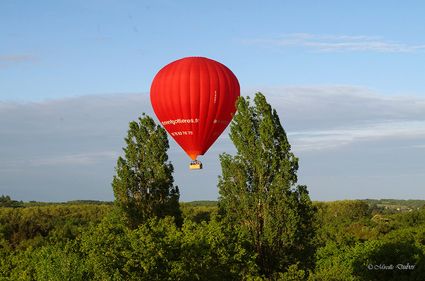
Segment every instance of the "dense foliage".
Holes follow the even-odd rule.
[[[256,254],[247,250],[246,244],[250,242],[242,235],[238,235],[217,219],[217,207],[211,204],[205,205],[181,203],[185,221],[181,228],[177,227],[170,217],[162,219],[152,219],[135,229],[127,228],[111,204],[70,204],[48,204],[40,206],[0,207],[0,280],[305,280],[306,272],[296,266],[290,267],[287,272],[268,279],[262,278],[255,261]],[[316,241],[318,248],[315,258],[315,266],[310,272],[309,280],[422,280],[425,275],[425,208],[388,214],[384,207],[378,208],[363,201],[314,202],[318,211],[315,220],[317,227]]]
[[[268,104],[263,94],[257,93],[254,99],[254,105],[250,104],[249,98],[239,98],[237,106],[238,112],[233,119],[230,128],[230,137],[236,148],[237,152],[235,157],[225,153],[220,156],[222,171],[218,184],[220,196],[220,212],[227,224],[232,225],[247,236],[253,250],[257,256],[257,262],[261,273],[268,277],[275,276],[287,271],[291,265],[303,270],[310,269],[313,265],[313,259],[315,250],[313,239],[315,231],[312,223],[315,212],[305,186],[295,186],[297,179],[298,160],[293,154],[285,132],[280,122],[277,112]]]

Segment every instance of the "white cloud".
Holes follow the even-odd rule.
[[[35,61],[36,58],[34,56],[25,54],[14,54],[12,55],[0,55],[0,63],[11,63],[28,62]]]
[[[64,155],[59,156],[42,158],[38,159],[29,159],[29,165],[34,167],[41,166],[69,165],[90,165],[98,163],[100,161],[109,160],[111,159],[116,160],[119,154],[115,151],[102,151],[100,152],[84,153]]]
[[[425,51],[425,44],[421,44],[415,45],[392,41],[386,40],[380,37],[370,36],[327,35],[319,34],[297,33],[287,34],[273,38],[244,40],[244,43],[267,46],[284,47],[300,47],[321,52],[369,52],[396,53],[409,53],[421,51]]]
[[[383,183],[374,182],[373,173],[378,173],[382,180],[386,173],[396,176],[414,171],[418,175],[416,179],[418,184],[425,179],[419,176],[423,171],[423,164],[425,136],[425,98],[412,96],[386,96],[366,88],[349,86],[317,86],[301,87],[265,88],[261,90],[279,114],[296,155],[301,157],[301,182],[311,185],[314,198],[321,199],[350,196],[348,192],[340,191],[329,197],[321,195],[320,188],[327,188],[329,194],[341,185],[345,178],[357,172],[356,177],[366,176],[362,184],[368,185],[366,178],[382,190],[386,190]],[[112,200],[111,182],[117,157],[121,155],[128,124],[144,112],[153,116],[148,93],[87,96],[31,103],[0,102],[0,194],[6,193],[20,200],[61,200],[65,198],[85,198]],[[234,153],[234,148],[227,135],[222,135],[203,158],[205,170],[190,174],[187,168],[189,159],[170,138],[170,160],[174,163],[176,184],[181,188],[182,200],[215,199],[217,195],[217,177],[220,172],[218,154],[223,152]],[[366,163],[358,164],[363,159],[348,161],[360,157],[359,150],[368,157]],[[403,166],[397,166],[398,161],[387,159],[387,151],[391,151],[390,156],[402,160]],[[243,91],[245,95],[256,92],[248,89]],[[346,177],[337,180],[340,175]]]
[[[116,160],[120,154],[115,151],[100,151],[98,152],[75,153],[73,154],[59,153],[55,155],[49,155],[49,154],[37,156],[31,156],[19,159],[0,159],[0,171],[12,170],[16,170],[36,168],[44,168],[62,166],[77,166],[79,167],[84,166],[88,166],[98,164],[102,161],[107,161]]]
[[[291,139],[294,148],[298,150],[311,150],[339,148],[341,146],[360,141],[375,141],[380,138],[384,141],[388,139],[400,138],[409,139],[413,138],[420,139],[425,139],[425,98],[410,96],[388,96],[376,93],[368,88],[349,86],[311,86],[309,87],[294,87],[266,88],[263,92],[267,97],[269,102],[275,107],[280,114],[281,120]]]
[[[410,147],[412,148],[416,148],[425,149],[425,144],[417,144],[415,145],[411,145]]]
[[[407,121],[405,122],[395,122],[379,123],[357,127],[335,129],[329,130],[315,131],[293,132],[288,134],[294,145],[294,149],[298,151],[319,150],[340,148],[355,142],[380,141],[385,142],[385,139],[421,139],[425,140],[425,121]],[[419,147],[417,144],[412,147]]]

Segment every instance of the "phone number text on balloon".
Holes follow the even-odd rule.
[[[178,136],[189,135],[193,135],[193,131],[179,131],[175,132],[171,132],[171,135],[174,136]]]

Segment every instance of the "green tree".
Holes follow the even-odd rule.
[[[19,202],[11,199],[11,197],[7,195],[1,195],[0,198],[0,207],[20,207],[24,204],[23,203],[22,201]]]
[[[378,230],[373,228],[374,223],[372,222],[371,210],[366,202],[359,200],[343,200],[341,201],[315,203],[317,208],[316,217],[317,232],[316,235],[318,246],[323,246],[330,241],[337,243],[341,246],[344,245],[353,245],[359,241],[365,241],[369,239],[374,238],[378,235]]]
[[[253,254],[242,247],[243,241],[229,233],[227,228],[219,222],[213,220],[209,223],[203,222],[199,224],[186,220],[181,228],[177,227],[170,217],[162,219],[152,218],[136,229],[130,229],[115,217],[109,215],[100,224],[85,232],[81,240],[82,256],[86,256],[86,266],[80,272],[87,271],[86,280],[126,280],[151,281],[174,280],[188,281],[201,280],[244,280],[242,276],[257,273]]]
[[[397,239],[398,237],[390,239],[386,238],[379,240],[371,240],[357,245],[351,249],[350,253],[352,260],[353,275],[357,277],[357,280],[372,281],[386,280],[391,281],[423,280],[424,274],[424,254],[421,248],[416,245],[412,238],[409,239],[410,234],[407,230],[406,235],[399,233],[402,239]]]
[[[169,145],[165,130],[160,126],[155,124],[154,120],[150,117],[143,114],[143,118],[138,119],[139,122],[134,121],[130,122],[129,127],[128,134],[125,139],[127,146],[123,149],[125,153],[125,157],[119,157],[117,162],[116,171],[112,184],[115,197],[115,203],[125,215],[128,221],[130,227],[134,228],[154,216],[160,217],[173,216],[177,224],[181,224],[181,213],[178,202],[179,198],[179,191],[178,187],[173,185],[174,180],[172,175],[173,171],[173,166],[168,160],[167,152]]]
[[[297,264],[297,268],[301,270],[313,267],[315,247],[313,242],[314,234],[313,220],[315,209],[310,200],[306,186],[293,186],[297,181],[298,160],[290,150],[290,145],[276,111],[272,109],[262,94],[258,92],[254,99],[255,106],[251,106],[249,98],[239,98],[237,105],[238,112],[231,123],[230,136],[237,150],[237,154],[233,156],[225,153],[220,156],[222,171],[218,184],[220,196],[219,207],[225,221],[233,225],[248,236],[254,250],[257,254],[257,264],[265,276],[272,276],[279,272],[286,272],[291,265]]]

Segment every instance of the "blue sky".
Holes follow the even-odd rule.
[[[206,56],[226,64],[238,76],[244,96],[261,90],[278,110],[295,152],[300,158],[300,183],[308,183],[313,200],[330,200],[352,198],[424,198],[425,169],[422,164],[425,154],[425,23],[424,1],[11,1],[0,2],[0,194],[4,193],[21,200],[53,200],[90,199],[113,200],[110,184],[116,159],[120,154],[128,122],[135,119],[143,112],[151,112],[148,94],[151,81],[158,70],[167,63],[185,56]],[[171,140],[170,157],[176,167],[176,183],[182,188],[182,200],[213,199],[217,197],[216,181],[220,171],[217,155],[222,152],[235,152],[225,132],[204,159],[207,169],[197,174],[187,172],[187,158]],[[200,189],[196,183],[202,180],[209,183]]]
[[[425,59],[425,26],[423,16],[425,4],[421,1],[242,1],[2,1],[0,12],[1,23],[0,68],[0,94],[2,99],[30,100],[68,96],[141,91],[148,91],[153,76],[166,63],[185,56],[197,55],[211,57],[223,62],[236,73],[243,87],[279,86],[283,85],[344,84],[365,86],[392,94],[423,94],[425,86],[422,82],[423,64],[418,62]],[[320,44],[335,44],[333,49],[325,50]],[[360,49],[348,48],[357,44]],[[283,43],[292,40],[294,44]]]

